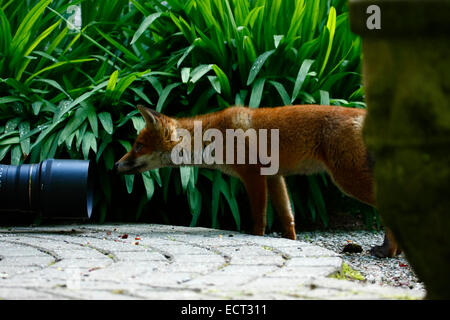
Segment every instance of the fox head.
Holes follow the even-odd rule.
[[[115,163],[115,168],[119,173],[128,174],[133,174],[147,171],[153,169],[159,168],[168,165],[168,156],[173,147],[176,142],[171,140],[172,133],[176,127],[176,121],[153,110],[140,105],[137,108],[145,120],[146,124],[139,134],[130,151]]]

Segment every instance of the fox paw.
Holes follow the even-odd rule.
[[[393,249],[386,246],[380,245],[382,246],[375,246],[371,248],[370,253],[373,256],[380,258],[391,258],[399,254],[400,254],[401,251],[397,249]]]
[[[285,233],[282,235],[284,239],[285,238],[293,240],[296,240],[296,233],[292,231]]]

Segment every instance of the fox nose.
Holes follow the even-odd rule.
[[[117,162],[114,164],[114,169],[113,167],[114,171],[116,171],[117,173],[120,164],[121,163]]]

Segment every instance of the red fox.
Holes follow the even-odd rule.
[[[131,150],[114,165],[117,171],[124,174],[133,174],[163,167],[186,165],[192,165],[216,169],[239,178],[245,187],[250,201],[254,235],[264,235],[266,224],[266,210],[268,195],[282,225],[284,237],[295,240],[296,236],[294,220],[284,176],[295,174],[310,174],[327,172],[338,187],[346,194],[370,205],[375,206],[372,160],[364,145],[361,131],[366,111],[361,109],[334,106],[314,105],[296,105],[271,108],[230,107],[218,112],[186,118],[172,118],[142,106],[138,108],[146,123],[145,128],[141,130]],[[203,159],[197,155],[183,154],[183,159],[189,161],[181,163],[176,159],[180,150],[174,151],[180,146],[205,151],[213,142],[207,130],[214,130],[215,141],[214,156],[227,155],[227,161]],[[386,229],[384,243],[371,249],[371,253],[379,257],[392,257],[400,252],[391,230]],[[228,138],[231,129],[247,132],[244,137],[246,146],[230,144],[217,137],[221,134]],[[276,171],[264,175],[261,170],[267,168],[268,160],[267,150],[271,150],[271,158],[279,163],[272,164]],[[239,162],[237,152],[244,150],[245,159],[251,159],[255,152],[259,154],[260,158],[247,163]],[[262,141],[264,130],[271,130],[271,138],[279,138]],[[181,143],[179,132],[194,136],[194,139],[183,139]],[[248,133],[251,128],[253,135]]]

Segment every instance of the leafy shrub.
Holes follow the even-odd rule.
[[[185,202],[191,213],[190,225],[198,225],[201,212],[207,212],[209,224],[217,228],[224,212],[231,212],[235,228],[240,229],[242,204],[236,200],[245,191],[238,180],[210,170],[187,167],[176,169],[164,168],[137,175],[118,176],[112,172],[114,162],[131,148],[131,143],[144,123],[134,106],[140,102],[171,116],[185,116],[216,111],[232,105],[247,105],[251,107],[309,103],[364,107],[360,73],[360,39],[349,31],[346,0],[295,1],[270,0],[153,0],[141,1],[75,0],[69,3],[61,0],[0,0],[0,161],[16,164],[41,161],[50,157],[90,159],[98,164],[98,176],[95,212],[98,222],[106,219],[139,220],[143,211],[156,211],[166,223],[174,220],[166,208],[173,202]],[[324,175],[308,177],[291,177],[288,181],[295,211],[319,218],[326,226],[328,217],[323,196],[329,182]],[[75,11],[81,11],[81,25],[77,27]],[[270,224],[273,215],[269,206]],[[121,205],[119,199],[128,201]]]

